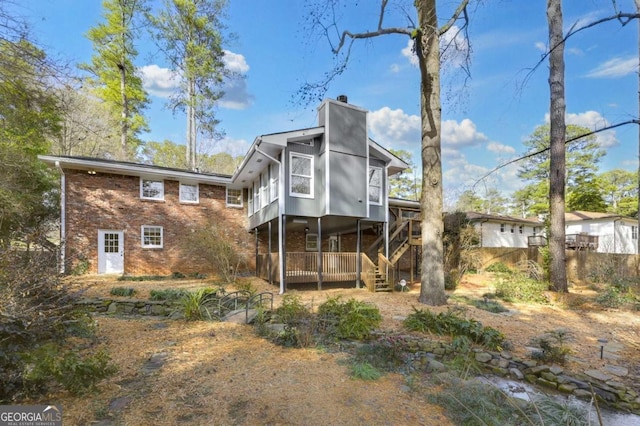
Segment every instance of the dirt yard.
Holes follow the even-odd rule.
[[[172,425],[176,424],[209,425],[452,425],[439,407],[429,404],[418,395],[413,394],[400,375],[391,374],[373,382],[351,379],[344,361],[347,355],[315,349],[290,349],[276,346],[258,337],[250,326],[227,323],[171,321],[158,318],[138,317],[121,318],[96,315],[100,346],[106,347],[119,370],[117,375],[101,384],[98,393],[82,397],[73,397],[64,393],[48,395],[46,403],[62,403],[65,425]],[[547,305],[503,304],[511,311],[501,314],[493,314],[465,304],[465,315],[503,332],[512,344],[514,355],[527,358],[531,339],[549,330],[567,329],[575,336],[569,343],[572,353],[565,370],[580,371],[612,365],[628,367],[630,373],[624,380],[630,385],[640,383],[640,317],[637,312],[621,310],[604,310],[589,301],[596,295],[585,287],[573,287],[570,294]],[[382,329],[387,332],[403,332],[402,321],[418,304],[419,285],[415,285],[408,293],[371,293],[362,289],[291,290],[310,307],[316,307],[330,297],[340,295],[375,303],[383,316]],[[113,286],[135,287],[137,292],[136,298],[146,298],[150,289],[207,286],[203,281],[118,282],[90,276],[71,284],[85,287],[87,296],[106,296]],[[491,290],[491,275],[470,275],[453,294],[478,297]],[[260,280],[252,280],[259,291],[279,291]],[[606,339],[604,359],[600,359],[600,344],[597,339]],[[445,311],[447,307],[429,308],[436,312]],[[276,295],[276,306],[282,298]]]

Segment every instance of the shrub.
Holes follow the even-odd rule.
[[[381,372],[370,364],[365,362],[366,363],[353,363],[351,367],[351,373],[352,377],[364,380],[376,380],[383,376]]]
[[[275,321],[280,323],[294,326],[304,318],[309,317],[310,313],[301,301],[300,296],[292,294],[284,294],[281,305],[275,310],[274,315]]]
[[[501,277],[493,284],[496,290],[495,292],[496,296],[506,301],[513,302],[538,303],[549,303],[548,297],[545,293],[548,289],[548,283],[532,279],[523,274],[512,274],[507,277]]]
[[[163,289],[159,290],[151,289],[150,292],[150,299],[156,301],[173,301],[178,300],[184,297],[188,292],[184,290],[176,289]]]
[[[479,242],[479,235],[473,225],[469,223],[465,213],[461,212],[456,212],[445,216],[444,221],[444,231],[443,238],[445,278],[445,289],[450,290],[454,290],[460,282],[465,273],[471,270],[477,270],[481,264],[478,253],[475,249]]]
[[[325,333],[330,336],[340,339],[353,339],[360,340],[368,338],[373,330],[378,327],[382,319],[377,307],[373,305],[352,298],[344,303],[339,296],[334,298],[330,298],[318,307],[318,319],[323,324]]]
[[[129,297],[133,296],[136,292],[137,291],[133,288],[118,287],[114,287],[110,290],[110,294],[116,296]]]
[[[553,362],[561,364],[565,362],[567,355],[571,353],[570,348],[565,344],[572,336],[568,330],[560,328],[556,330],[548,331],[542,336],[533,339],[532,344],[537,345],[540,349],[532,352],[531,355],[532,359],[540,360],[546,362],[551,363]]]
[[[407,360],[406,351],[407,345],[405,341],[402,337],[394,336],[385,336],[361,346],[357,350],[354,357],[355,363],[367,364],[379,370],[386,371],[397,371],[399,367],[403,366]]]
[[[219,314],[214,307],[218,299],[217,296],[217,290],[210,288],[205,288],[192,292],[187,292],[180,300],[183,310],[184,317],[187,321],[208,320],[218,319]]]
[[[414,307],[414,312],[408,316],[404,323],[405,327],[412,331],[429,332],[441,335],[448,335],[453,337],[460,336],[467,336],[475,343],[480,344],[490,349],[497,350],[501,350],[506,344],[504,335],[494,328],[489,327],[485,327],[479,322],[473,319],[464,319],[457,315],[454,311],[450,310],[446,313],[440,313],[436,315],[427,310],[419,310]]]
[[[23,356],[26,361],[25,375],[25,387],[35,389],[46,388],[52,378],[73,394],[80,394],[90,390],[94,390],[97,383],[103,379],[117,373],[117,368],[110,363],[110,358],[105,351],[99,351],[91,355],[82,355],[76,351],[66,351],[54,343],[48,343]]]
[[[513,272],[505,263],[501,262],[495,262],[487,267],[485,270],[488,272],[497,273],[501,273],[510,274]]]

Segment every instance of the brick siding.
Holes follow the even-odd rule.
[[[210,264],[203,259],[186,255],[184,249],[188,237],[209,220],[223,222],[227,235],[242,249],[248,260],[247,269],[252,271],[254,267],[254,247],[251,237],[246,228],[246,209],[226,207],[226,191],[224,186],[199,184],[199,204],[183,203],[179,202],[179,181],[164,180],[164,200],[140,200],[140,177],[100,173],[93,175],[80,171],[66,170],[66,248],[67,272],[71,270],[84,260],[88,263],[88,273],[98,273],[98,230],[124,231],[124,272],[130,275],[165,275],[175,272],[189,273],[196,272],[215,272]],[[143,225],[163,227],[163,249],[141,248],[141,234]]]

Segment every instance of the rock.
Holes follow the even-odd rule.
[[[556,382],[547,380],[539,376],[535,382],[535,383],[540,385],[546,387],[553,389],[557,389],[557,384]]]
[[[428,364],[427,369],[428,372],[441,372],[446,371],[446,366],[442,363],[438,361],[431,359],[432,360],[428,360]]]
[[[598,370],[588,370],[584,372],[584,374],[594,379],[604,382],[611,380],[612,378],[611,376],[604,373]]]
[[[509,360],[500,358],[498,364],[499,367],[504,369],[508,368],[510,364]]]
[[[619,377],[624,377],[628,376],[629,372],[627,368],[626,367],[618,366],[608,365],[604,367],[604,370],[608,373],[612,374]]]
[[[562,374],[564,370],[560,367],[556,365],[554,365],[548,370],[552,373],[557,376],[558,375]]]
[[[483,352],[479,352],[475,354],[475,360],[482,363],[486,363],[490,361],[492,358],[492,357],[489,353]]]
[[[511,360],[512,359],[512,355],[511,353],[507,351],[504,351],[499,355],[503,358],[507,360]]]
[[[581,399],[591,399],[592,395],[593,394],[589,391],[582,389],[577,389],[573,391],[573,395]]]
[[[510,376],[515,379],[520,380],[524,379],[524,375],[523,374],[519,369],[515,368],[510,368],[509,371]]]
[[[573,384],[567,383],[562,383],[564,384],[559,384],[557,390],[563,393],[571,394],[575,391],[577,390],[577,386]]]

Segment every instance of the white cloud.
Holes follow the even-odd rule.
[[[392,110],[388,107],[384,107],[378,110],[370,112],[368,118],[369,128],[372,134],[372,138],[383,145],[399,149],[403,146],[420,146],[420,126],[421,121],[419,115],[411,115],[407,114],[401,109]]]
[[[167,98],[171,96],[180,83],[180,79],[178,75],[170,69],[160,67],[154,64],[141,67],[140,71],[142,74],[143,88],[150,94],[162,98]]]
[[[609,121],[598,112],[594,111],[588,111],[581,113],[566,113],[566,123],[583,127],[592,130],[597,130],[610,125]],[[595,136],[597,141],[602,148],[609,148],[619,144],[615,130],[608,130],[597,133]],[[545,123],[549,123],[550,120],[548,112],[545,116]]]
[[[412,65],[417,67],[418,65],[418,59],[416,53],[415,55],[414,46],[414,41],[410,38],[407,43],[407,46],[401,50],[402,55],[407,58]]]
[[[396,73],[400,72],[401,68],[399,64],[395,64],[395,63],[390,66],[390,70],[392,73]]]
[[[588,73],[586,76],[590,78],[613,78],[622,77],[634,73],[638,70],[638,57],[629,57],[625,58],[617,57],[609,60],[599,65]]]
[[[223,60],[227,69],[234,74],[230,78],[226,79],[223,85],[224,96],[219,101],[221,107],[228,109],[240,110],[245,109],[252,104],[254,97],[249,93],[245,76],[250,68],[244,56],[227,50],[225,50]]]
[[[246,61],[245,57],[243,55],[232,52],[228,50],[224,50],[223,62],[224,62],[228,70],[237,73],[244,74],[248,72],[250,68]]]
[[[547,47],[546,43],[542,42],[536,42],[534,45],[536,49],[543,53],[546,53],[547,51]]]
[[[442,144],[459,148],[479,145],[488,141],[488,138],[482,133],[477,131],[476,126],[470,119],[464,119],[459,123],[454,120],[447,120],[442,122],[442,127],[441,131],[442,137]]]
[[[488,150],[495,153],[502,154],[514,154],[516,150],[512,147],[508,145],[504,145],[496,142],[490,142],[487,146],[487,150]]]
[[[218,141],[212,143],[211,154],[215,154],[223,152],[231,155],[232,157],[243,156],[246,154],[250,146],[250,144],[244,139],[235,139],[225,136],[224,138]]]

